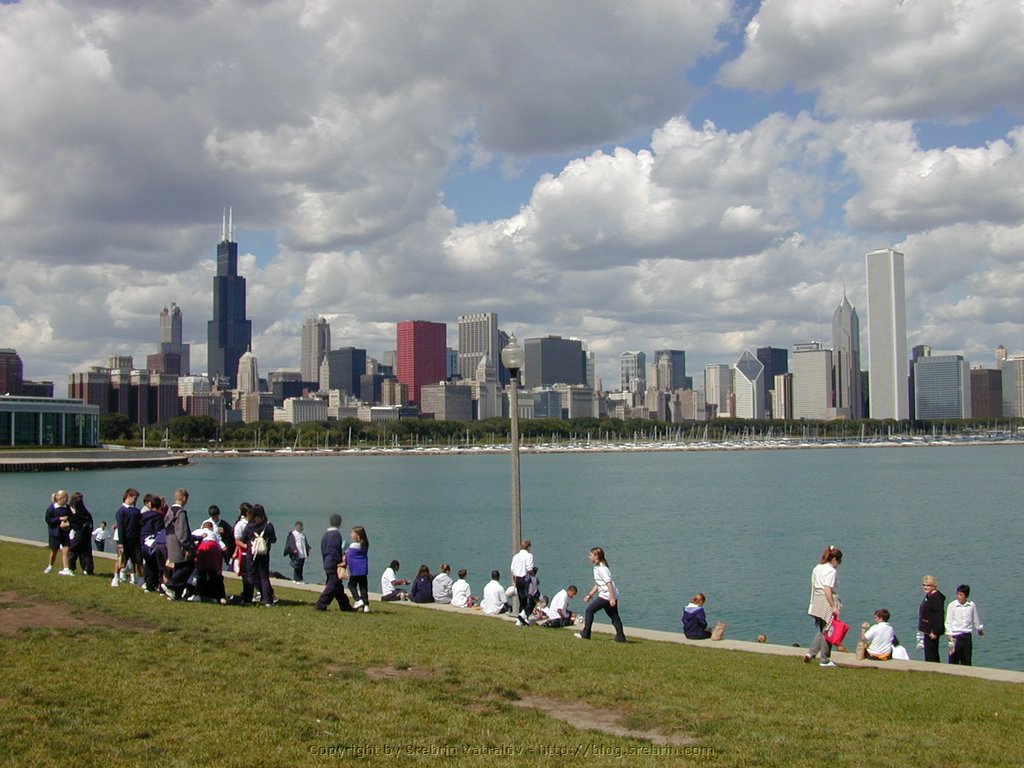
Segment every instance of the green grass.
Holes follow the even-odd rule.
[[[823,670],[795,659],[642,641],[619,645],[603,634],[584,644],[565,631],[516,628],[509,623],[376,602],[372,614],[319,613],[312,610],[313,593],[281,589],[281,604],[270,610],[169,602],[132,588],[109,588],[109,561],[97,561],[102,574],[93,578],[44,576],[45,552],[39,548],[0,544],[0,592],[15,592],[19,606],[36,601],[65,604],[100,624],[79,629],[34,628],[0,636],[0,765],[251,766],[340,765],[354,763],[424,764],[436,760],[467,765],[552,763],[560,765],[883,766],[984,766],[1024,764],[1020,686],[924,673],[844,669]],[[654,747],[650,742],[579,729],[540,712],[513,706],[526,693],[620,712],[624,726],[694,739],[698,748]],[[406,676],[378,679],[367,670],[405,670]]]

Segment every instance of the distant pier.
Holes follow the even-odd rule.
[[[129,450],[107,449],[90,449],[72,450],[63,449],[59,450],[0,450],[0,473],[19,472],[42,472],[164,467],[186,465],[190,457],[160,449],[139,449]]]

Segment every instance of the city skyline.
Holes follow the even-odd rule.
[[[53,2],[0,3],[0,48],[6,68],[0,92],[7,109],[0,134],[0,345],[20,351],[28,378],[56,382],[116,354],[142,359],[153,350],[153,313],[174,301],[183,313],[193,372],[210,358],[201,324],[209,315],[217,211],[233,204],[240,273],[248,279],[252,347],[264,371],[297,366],[292,344],[311,314],[329,318],[337,346],[364,347],[374,357],[391,348],[395,321],[411,317],[445,322],[454,348],[457,316],[492,312],[520,339],[554,334],[587,340],[606,386],[617,379],[621,351],[685,350],[691,372],[769,344],[786,349],[819,338],[844,290],[855,307],[867,308],[863,253],[890,247],[906,254],[908,342],[989,366],[997,343],[1017,355],[1024,347],[1024,95],[1018,85],[1024,17],[1013,3],[863,2],[813,5],[800,1],[641,0],[627,8],[601,0],[488,8],[424,0],[410,8],[346,2],[306,7],[224,2],[161,6]],[[359,39],[338,38],[342,28],[359,30]]]

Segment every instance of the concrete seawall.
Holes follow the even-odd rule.
[[[0,451],[0,473],[13,472],[38,472],[163,467],[189,464],[188,456],[176,454],[160,449],[113,450],[109,449],[84,449],[80,450],[10,450]]]

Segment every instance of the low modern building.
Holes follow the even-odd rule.
[[[420,413],[425,414],[433,414],[434,420],[459,421],[471,421],[473,413],[472,406],[472,391],[469,386],[459,385],[442,382],[441,383],[421,386],[421,392]]]
[[[85,404],[80,400],[10,396],[2,395],[0,399],[0,446],[59,446],[96,447],[100,445],[99,430],[100,407],[96,405]]]
[[[919,357],[913,365],[915,414],[918,419],[958,419],[972,417],[971,378],[968,364],[960,354]]]

